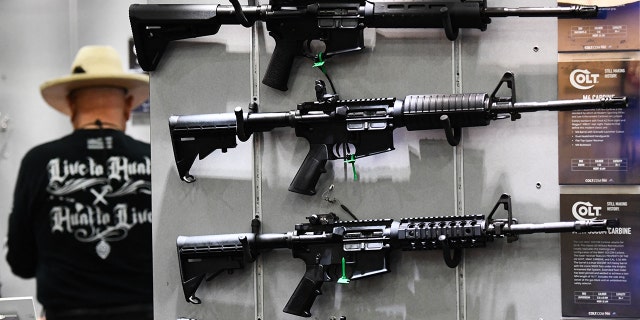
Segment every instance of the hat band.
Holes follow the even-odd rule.
[[[87,86],[78,88],[71,90],[70,91],[67,96],[72,97],[77,91],[85,89],[108,88],[120,89],[124,91],[124,96],[128,95],[129,92],[127,88],[118,86],[106,85],[94,85],[92,86]]]

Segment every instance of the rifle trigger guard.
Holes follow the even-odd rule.
[[[443,115],[439,118],[442,123],[448,143],[452,146],[456,146],[459,144],[461,137],[461,129],[460,127],[452,128],[450,120],[448,116],[447,115]]]
[[[449,241],[445,235],[441,235],[437,238],[442,244],[443,254],[444,260],[447,266],[451,268],[457,267],[461,261],[462,255],[462,248],[450,248]]]

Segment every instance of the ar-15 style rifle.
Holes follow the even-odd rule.
[[[284,308],[284,312],[304,317],[311,317],[310,310],[325,281],[343,283],[389,272],[391,251],[399,249],[405,251],[442,250],[445,262],[449,267],[454,268],[460,263],[463,249],[484,247],[496,238],[506,238],[508,242],[517,241],[520,234],[604,231],[609,227],[618,227],[618,220],[591,220],[534,224],[519,224],[512,216],[510,195],[503,194],[487,217],[476,215],[390,219],[339,221],[334,213],[309,216],[309,223],[295,224],[295,231],[284,233],[259,234],[256,227],[253,233],[247,233],[195,236],[181,236],[177,238],[177,246],[183,290],[187,301],[197,305],[202,301],[194,295],[202,281],[209,273],[213,278],[225,271],[245,268],[245,264],[255,261],[258,254],[271,249],[290,248],[294,257],[304,260],[307,270]],[[507,212],[507,219],[495,219],[493,215],[501,204]]]
[[[300,103],[294,111],[254,113],[245,114],[239,107],[232,113],[173,116],[168,118],[175,159],[180,177],[188,183],[195,180],[189,171],[197,156],[202,159],[218,148],[225,152],[230,148],[236,147],[236,134],[240,141],[246,141],[253,132],[266,132],[278,127],[294,127],[297,136],[305,138],[310,144],[310,150],[289,187],[290,191],[308,195],[316,194],[315,187],[325,168],[327,160],[344,159],[351,162],[358,158],[394,150],[393,130],[404,126],[410,131],[444,128],[448,142],[452,145],[458,145],[462,127],[488,126],[492,120],[508,118],[515,121],[521,117],[521,113],[545,110],[554,111],[605,108],[626,108],[627,97],[581,100],[560,100],[544,102],[516,102],[515,79],[512,73],[505,74],[491,95],[484,93],[411,95],[402,100],[394,98],[341,100],[335,95],[327,94],[323,82],[318,80],[316,84],[317,101]],[[504,83],[511,89],[511,96],[505,97],[495,96]]]
[[[246,6],[240,5],[238,0],[231,0],[232,5],[132,4],[129,10],[130,21],[139,64],[146,71],[154,71],[170,41],[216,34],[223,23],[250,27],[257,21],[265,21],[267,30],[277,43],[263,79],[264,84],[273,88],[285,91],[295,55],[304,55],[316,60],[320,57],[311,53],[311,40],[324,41],[325,49],[320,59],[326,59],[338,54],[364,50],[363,28],[443,28],[447,37],[451,40],[457,39],[460,27],[485,30],[493,17],[506,17],[510,16],[531,17],[590,18],[597,17],[598,6],[542,7],[508,8],[500,7],[487,7],[487,0],[438,0],[391,2],[316,0],[270,0],[268,5]]]

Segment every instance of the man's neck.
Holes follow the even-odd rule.
[[[74,129],[97,129],[109,127],[110,128],[124,131],[126,127],[126,122],[130,113],[130,97],[126,97],[124,90],[117,88],[100,88],[91,87],[73,91],[70,95],[69,101],[72,112],[72,122]]]
[[[122,131],[124,131],[123,125],[119,125],[111,122],[101,121],[102,120],[98,119],[95,120],[87,123],[74,126],[75,129],[114,129]]]

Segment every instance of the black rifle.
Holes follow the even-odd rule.
[[[263,84],[285,92],[294,57],[302,54],[315,59],[326,59],[337,54],[359,51],[364,48],[363,28],[443,28],[450,41],[456,39],[460,28],[469,28],[485,30],[493,17],[521,16],[525,17],[594,18],[598,13],[598,6],[543,7],[521,8],[487,7],[487,0],[446,0],[391,2],[316,0],[270,0],[269,5],[241,6],[237,0],[231,0],[232,5],[133,4],[128,11],[139,64],[146,71],[155,70],[165,49],[170,41],[216,34],[223,23],[250,27],[257,21],[265,21],[267,30],[277,43],[263,80]],[[325,49],[321,57],[312,55],[310,46],[313,40],[324,41]]]
[[[253,262],[259,253],[272,249],[285,248],[291,249],[294,257],[305,261],[306,272],[284,308],[284,312],[304,317],[311,317],[310,309],[324,282],[334,282],[343,283],[389,272],[391,251],[399,249],[405,251],[442,250],[445,262],[449,267],[454,268],[461,262],[462,249],[484,247],[496,238],[506,238],[508,242],[517,241],[520,234],[603,231],[610,227],[618,226],[618,220],[592,220],[535,224],[518,224],[516,219],[512,217],[510,195],[503,194],[487,218],[482,215],[473,215],[438,217],[420,217],[416,218],[339,221],[334,213],[309,216],[309,223],[295,224],[295,231],[283,233],[259,234],[252,223],[254,233],[247,233],[195,236],[181,236],[177,238],[177,246],[183,290],[187,301],[197,305],[202,301],[194,295],[206,275],[211,275],[210,279],[222,273],[244,268],[245,264]],[[501,204],[507,212],[507,219],[494,219],[493,215]]]
[[[448,142],[453,146],[459,143],[462,127],[487,126],[491,120],[506,118],[519,119],[522,112],[533,112],[542,110],[559,111],[602,108],[623,108],[627,106],[627,97],[621,97],[585,100],[562,100],[543,102],[516,102],[514,74],[506,72],[493,93],[410,95],[401,100],[394,98],[341,100],[335,95],[327,94],[323,81],[316,81],[317,101],[300,103],[296,110],[283,112],[245,113],[239,107],[232,113],[173,116],[168,118],[175,159],[180,177],[188,183],[195,180],[189,171],[197,156],[202,159],[218,148],[225,152],[230,148],[236,147],[236,134],[240,141],[246,141],[253,132],[264,132],[279,127],[294,127],[297,136],[305,138],[310,144],[310,150],[289,187],[290,191],[308,195],[315,195],[315,187],[325,168],[327,160],[345,159],[351,162],[358,158],[394,150],[392,130],[405,126],[409,131],[444,128]],[[504,82],[511,90],[511,97],[495,96]]]

